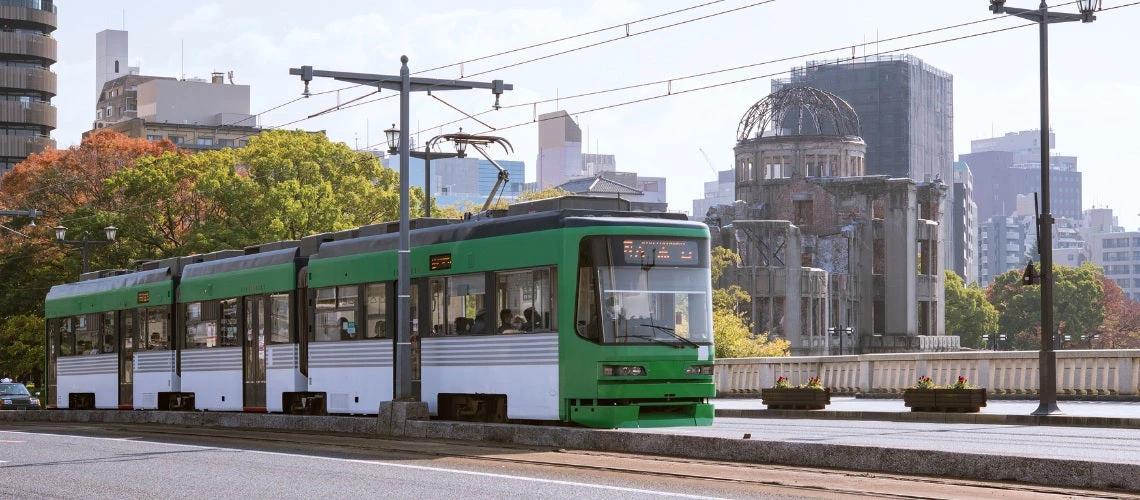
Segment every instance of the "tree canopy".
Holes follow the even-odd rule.
[[[964,287],[962,278],[950,270],[945,270],[945,316],[946,333],[953,335],[959,335],[962,346],[978,349],[986,348],[986,336],[998,331],[998,312],[986,299],[985,293],[976,282]]]
[[[1091,263],[1086,263],[1076,268],[1054,265],[1054,322],[1059,335],[1069,337],[1068,342],[1074,345],[1087,345],[1089,337],[1105,319],[1105,310],[1100,300],[1104,292],[1100,278],[1103,274],[1099,267]],[[1021,270],[1011,270],[996,277],[987,294],[987,298],[999,312],[999,331],[1008,335],[1014,349],[1031,350],[1040,348],[1040,285],[1025,285],[1021,284],[1022,274]]]

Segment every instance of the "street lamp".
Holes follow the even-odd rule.
[[[92,240],[88,231],[84,230],[80,239],[76,240],[66,240],[67,227],[59,225],[54,228],[54,235],[57,241],[64,244],[79,247],[82,254],[82,273],[88,273],[89,251],[89,247],[109,244],[115,241],[117,233],[117,228],[113,226],[108,226],[104,228],[105,240]]]
[[[445,136],[441,135],[432,138],[425,144],[424,151],[409,150],[410,157],[424,160],[424,217],[430,217],[431,197],[431,169],[430,164],[433,159],[442,159],[458,157],[464,159],[466,144],[455,142],[457,153],[450,153],[439,151],[430,151],[437,140]],[[399,131],[393,123],[393,129],[384,130],[388,140],[390,154],[394,154],[399,147]]]
[[[1005,0],[990,0],[989,10],[996,14],[1008,14],[1038,23],[1040,44],[1040,103],[1041,135],[1039,144],[1041,151],[1041,213],[1037,222],[1037,232],[1040,244],[1038,249],[1041,257],[1041,351],[1039,355],[1040,397],[1039,407],[1031,414],[1036,415],[1061,414],[1056,402],[1056,354],[1054,350],[1053,284],[1052,225],[1054,221],[1050,208],[1049,114],[1048,81],[1048,24],[1053,23],[1080,21],[1086,23],[1095,20],[1094,12],[1100,9],[1100,0],[1077,0],[1080,14],[1050,13],[1046,1],[1042,0],[1037,10],[1004,7]]]

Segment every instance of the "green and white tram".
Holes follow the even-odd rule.
[[[587,210],[562,210],[465,221],[418,220],[412,232],[411,314],[413,387],[436,418],[487,421],[565,421],[593,427],[631,427],[712,424],[713,410],[707,399],[714,396],[709,238],[706,226],[673,215]],[[382,224],[342,233],[306,238],[300,246],[186,266],[176,289],[179,394],[192,395],[197,409],[370,414],[392,397],[398,237],[392,224]]]

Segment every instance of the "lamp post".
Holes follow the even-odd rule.
[[[409,150],[410,157],[424,160],[424,217],[430,217],[431,197],[431,175],[430,164],[432,159],[443,159],[457,157],[461,158],[465,156],[462,152],[452,153],[437,151],[431,151],[432,141],[434,138],[426,143],[423,151]],[[395,154],[398,152],[400,143],[400,131],[393,123],[392,128],[385,130],[386,137],[388,141],[389,149],[389,154]]]
[[[394,352],[394,389],[393,400],[398,401],[417,401],[418,397],[413,390],[411,362],[410,274],[409,195],[408,165],[409,159],[410,93],[418,91],[438,91],[472,89],[490,89],[495,96],[494,108],[498,109],[499,96],[506,90],[513,90],[513,85],[497,80],[490,82],[476,82],[461,80],[411,77],[408,65],[408,58],[405,54],[400,59],[402,63],[399,76],[315,70],[310,66],[289,69],[289,75],[299,75],[304,83],[305,89],[302,95],[308,95],[308,83],[315,77],[325,77],[366,86],[400,91],[400,129],[385,131],[390,147],[394,144],[395,137],[399,137],[400,169],[400,209],[397,296],[397,314],[399,319]]]
[[[1100,0],[1077,0],[1080,14],[1050,13],[1046,1],[1042,0],[1037,10],[1004,7],[1005,0],[990,0],[989,10],[996,14],[1009,14],[1039,24],[1040,88],[1040,105],[1041,135],[1039,144],[1041,151],[1041,211],[1037,223],[1041,261],[1041,350],[1039,356],[1039,406],[1032,415],[1049,415],[1062,413],[1057,405],[1056,380],[1056,354],[1054,348],[1053,284],[1052,225],[1054,221],[1050,209],[1049,114],[1048,81],[1048,24],[1053,23],[1080,21],[1086,23],[1095,20],[1094,12],[1100,8]]]
[[[88,273],[89,251],[89,247],[109,244],[115,241],[117,232],[117,228],[113,226],[108,226],[104,228],[105,240],[92,240],[88,231],[84,230],[80,239],[76,240],[66,240],[67,227],[60,225],[54,228],[54,235],[57,241],[63,244],[77,247],[81,249],[82,257],[82,273]]]

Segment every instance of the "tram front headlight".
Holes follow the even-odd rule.
[[[646,371],[644,367],[640,366],[622,365],[603,365],[603,376],[642,376],[646,375]]]
[[[686,367],[684,371],[685,375],[705,375],[710,376],[714,374],[714,365],[708,364],[706,365],[691,365]]]

